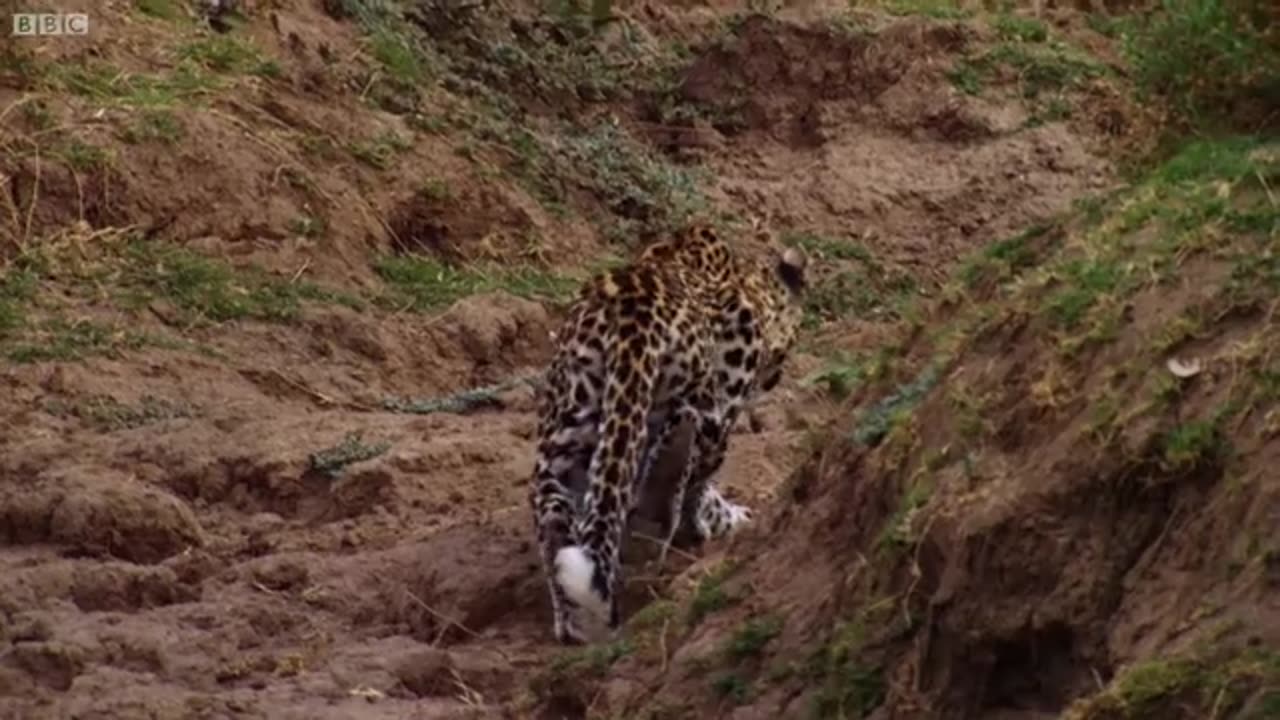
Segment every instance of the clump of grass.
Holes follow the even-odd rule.
[[[1170,715],[1175,704],[1184,716],[1209,717],[1211,709],[1239,707],[1251,690],[1272,687],[1280,680],[1280,655],[1270,648],[1252,648],[1225,654],[1202,642],[1203,649],[1195,655],[1152,659],[1125,668],[1103,692],[1073,704],[1063,716],[1065,720],[1090,720],[1105,718],[1132,720]],[[1262,720],[1275,716],[1267,713],[1266,690],[1259,696],[1263,700],[1248,717]]]
[[[860,243],[807,233],[784,236],[784,243],[799,247],[816,259],[829,262],[829,266],[815,272],[805,299],[805,327],[814,328],[827,321],[837,320],[855,315],[862,317],[891,315],[901,312],[916,289],[914,279],[908,273],[883,267],[866,247]]]
[[[178,53],[180,58],[191,61],[214,72],[226,74],[248,74],[266,77],[277,77],[282,73],[279,65],[271,60],[265,59],[257,49],[232,36],[220,35],[193,42],[180,48]]]
[[[701,578],[695,588],[688,610],[687,624],[692,627],[697,625],[708,615],[728,607],[736,600],[724,590],[723,584],[732,573],[734,569],[732,565],[725,563]]]
[[[343,440],[334,446],[311,454],[308,459],[311,470],[323,473],[331,478],[337,478],[350,465],[378,457],[391,448],[390,442],[365,443],[361,431],[352,431],[344,436]]]
[[[520,297],[559,301],[568,298],[577,288],[578,284],[575,280],[532,268],[499,269],[487,270],[455,267],[424,256],[383,257],[376,265],[376,271],[412,309],[423,311],[435,310],[468,296],[479,293],[504,290]]]
[[[882,670],[861,661],[859,655],[867,640],[867,629],[870,616],[877,615],[878,604],[859,610],[858,616],[837,626],[827,644],[811,657],[807,664],[809,675],[822,684],[814,697],[810,709],[810,717],[817,719],[828,718],[865,718],[884,701],[886,690]]]
[[[370,139],[351,143],[348,147],[349,152],[358,159],[376,169],[385,170],[390,167],[393,159],[397,153],[407,150],[411,146],[408,142],[392,131],[386,131]]]
[[[918,15],[941,20],[956,20],[968,18],[972,15],[971,11],[950,0],[889,0],[885,3],[885,7],[891,14],[901,16]]]
[[[1246,0],[1240,3],[1230,3],[1219,0],[1163,0],[1161,10],[1151,16],[1147,23],[1126,33],[1126,50],[1132,62],[1138,82],[1147,92],[1163,96],[1184,119],[1197,123],[1212,120],[1228,120],[1243,106],[1257,104],[1260,108],[1273,107],[1280,94],[1280,57],[1272,29],[1280,22],[1280,10],[1265,0]]]
[[[137,306],[155,299],[163,299],[172,304],[187,324],[216,323],[245,319],[282,322],[296,319],[303,300],[331,301],[354,307],[362,306],[358,299],[304,282],[295,283],[275,278],[256,268],[237,269],[222,261],[206,257],[185,249],[136,240],[125,249],[124,264],[118,279],[122,292],[121,299],[126,306]]]
[[[911,521],[917,511],[927,503],[932,493],[932,485],[924,478],[912,479],[903,493],[893,514],[886,522],[877,540],[877,547],[883,551],[894,551],[909,547],[915,542],[910,533]]]
[[[1212,461],[1225,453],[1224,443],[1226,442],[1215,419],[1192,421],[1179,425],[1165,435],[1162,444],[1162,466],[1169,471],[1186,471]]]
[[[986,84],[986,73],[983,68],[976,63],[966,60],[960,60],[950,69],[946,71],[947,78],[957,89],[966,94],[976,96],[981,94]]]
[[[1066,329],[1075,328],[1081,321],[1087,312],[1102,296],[1116,291],[1125,279],[1126,271],[1117,261],[1106,259],[1068,261],[1062,268],[1063,276],[1063,287],[1048,298],[1045,310],[1056,326]]]
[[[751,619],[739,627],[730,638],[723,650],[728,660],[732,662],[740,662],[759,655],[767,644],[781,632],[783,625],[782,620],[776,616],[769,615],[764,617]]]
[[[1035,43],[1044,42],[1048,39],[1048,31],[1046,25],[1038,19],[1028,18],[1010,14],[1000,14],[995,21],[995,29],[1001,39]]]
[[[184,14],[183,10],[175,0],[135,0],[135,6],[139,13],[147,16],[169,21],[180,19]]]
[[[76,417],[98,430],[106,432],[135,428],[167,420],[192,417],[192,410],[189,405],[150,395],[144,395],[136,406],[121,403],[112,396],[93,396],[81,402],[69,405],[57,402],[51,403],[45,408],[58,415],[66,414]]]
[[[74,137],[67,142],[57,147],[55,151],[56,155],[75,171],[90,172],[110,167],[115,162],[115,153],[111,150]]]
[[[423,81],[426,75],[426,67],[421,54],[410,35],[394,29],[390,26],[385,25],[375,28],[369,39],[370,53],[381,65],[391,79],[403,87],[413,86]]]
[[[154,74],[128,73],[106,63],[64,64],[41,67],[39,82],[56,90],[62,90],[91,99],[102,104],[116,104],[132,107],[162,107],[190,101],[216,90],[220,85],[216,77],[208,73],[197,63],[184,60],[168,72]]]
[[[550,670],[553,675],[562,676],[577,672],[598,676],[603,675],[614,663],[633,652],[634,648],[629,640],[625,638],[608,643],[592,645],[563,652],[552,660]]]
[[[980,94],[985,86],[1003,70],[1009,70],[1016,78],[1024,98],[1034,100],[1046,93],[1065,91],[1077,85],[1083,80],[1103,74],[1103,67],[1088,58],[1069,51],[1065,46],[1055,43],[1033,45],[1019,42],[1004,42],[984,54],[959,60],[948,73],[948,77],[957,88],[971,95]]]
[[[804,379],[803,384],[808,385],[817,385],[823,387],[830,396],[837,400],[842,400],[848,397],[856,387],[860,383],[869,375],[868,361],[860,357],[837,357],[828,365]]]
[[[616,215],[628,218],[644,218],[649,227],[662,230],[672,229],[706,207],[707,201],[700,188],[698,175],[653,156],[650,151],[613,124],[604,123],[583,134],[566,136],[557,149],[569,166],[582,168],[589,174],[592,189]]]
[[[986,246],[977,257],[962,264],[960,272],[960,279],[966,287],[973,289],[989,278],[1001,283],[1015,277],[1036,263],[1037,255],[1032,243],[1049,232],[1053,226],[1046,224],[1036,224],[1009,238],[1003,239]]]
[[[427,198],[438,202],[448,200],[454,195],[449,185],[444,180],[437,178],[428,178],[423,181],[419,191]]]
[[[1102,74],[1102,68],[1096,62],[1070,53],[1060,46],[1049,46],[1047,50],[1034,49],[1024,45],[1004,44],[994,49],[989,57],[991,62],[1006,65],[1017,71],[1024,97],[1034,98],[1045,92],[1065,90],[1082,80]]]
[[[6,269],[0,279],[0,340],[18,332],[25,324],[27,306],[35,296],[40,276],[36,269],[25,258],[21,258]]]
[[[783,244],[794,246],[819,259],[850,260],[860,261],[869,265],[874,264],[875,259],[872,253],[862,244],[852,240],[835,238],[810,232],[787,234],[782,239]]]
[[[750,698],[750,685],[747,679],[735,671],[717,676],[712,683],[712,689],[718,697],[728,700],[737,706],[743,704]]]
[[[170,110],[162,109],[145,109],[141,111],[137,119],[121,132],[121,139],[130,144],[137,144],[150,141],[158,142],[164,144],[173,144],[183,137],[184,129],[181,123]]]
[[[18,363],[29,363],[45,361],[66,361],[77,360],[92,355],[114,356],[122,350],[134,350],[153,344],[162,344],[147,334],[83,319],[69,320],[59,317],[55,317],[36,323],[26,323],[23,334],[15,338],[12,334],[2,353],[8,360]]]
[[[1198,671],[1196,664],[1189,660],[1157,660],[1136,666],[1123,675],[1115,689],[1120,700],[1129,712],[1139,716],[1156,709],[1158,703],[1167,696],[1175,693],[1192,681]]]

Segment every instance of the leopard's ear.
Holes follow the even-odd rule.
[[[800,249],[793,247],[788,247],[783,253],[777,265],[777,272],[784,285],[793,292],[799,292],[805,287],[805,268],[807,264],[807,257]]]

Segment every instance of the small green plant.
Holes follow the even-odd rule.
[[[1225,440],[1220,433],[1217,422],[1210,420],[1197,420],[1178,425],[1164,437],[1162,453],[1162,466],[1171,471],[1182,471],[1191,469],[1211,460],[1222,454]]]
[[[811,717],[817,720],[829,718],[865,718],[884,701],[886,690],[882,673],[854,662],[845,662],[836,667],[827,678],[826,683],[812,701]]]
[[[734,569],[732,565],[723,564],[701,578],[695,588],[689,608],[687,622],[688,626],[696,626],[708,615],[727,607],[737,600],[724,591],[723,585]]]
[[[135,0],[135,6],[139,13],[147,16],[169,21],[180,19],[185,13],[176,0]]]
[[[1043,42],[1048,39],[1048,30],[1044,23],[1037,19],[1018,16],[1010,14],[1000,14],[995,21],[995,28],[998,34],[1002,39],[1036,43]]]
[[[552,660],[550,669],[553,676],[564,676],[584,672],[590,675],[603,676],[614,663],[633,652],[634,648],[629,640],[621,639],[612,642],[564,651]]]
[[[983,70],[973,62],[965,59],[961,59],[955,63],[953,67],[947,71],[946,76],[956,88],[968,95],[976,96],[981,94],[986,84]]]
[[[731,637],[724,648],[724,652],[728,660],[736,663],[758,656],[766,645],[781,632],[783,625],[781,618],[770,615],[764,617],[751,619],[738,628]]]
[[[1089,13],[1086,17],[1086,23],[1090,29],[1107,37],[1114,38],[1120,37],[1133,31],[1133,22],[1131,18],[1123,16],[1118,17],[1104,13]]]
[[[57,155],[69,166],[73,169],[82,172],[90,172],[107,168],[114,164],[115,154],[110,150],[74,137],[71,140],[57,149]]]
[[[425,79],[426,73],[426,66],[420,52],[411,36],[404,32],[385,25],[375,29],[371,34],[368,42],[371,55],[379,62],[390,78],[404,88],[416,85]]]
[[[730,672],[717,676],[711,686],[718,697],[731,701],[734,705],[740,705],[746,702],[750,696],[750,686],[748,681],[738,673]]]
[[[859,383],[865,379],[868,373],[867,363],[864,359],[856,357],[837,357],[832,363],[808,377],[802,383],[806,385],[818,385],[824,388],[831,397],[837,400],[842,400],[848,397]]]
[[[1100,259],[1068,261],[1063,268],[1063,287],[1048,297],[1045,310],[1053,322],[1060,328],[1069,329],[1076,327],[1102,295],[1109,294],[1119,289],[1126,278],[1126,271],[1117,262]]]
[[[423,181],[421,188],[422,194],[429,199],[438,202],[447,200],[452,197],[452,192],[449,186],[444,180],[437,178],[429,178]]]
[[[423,256],[384,257],[376,264],[376,270],[412,308],[421,311],[435,310],[468,296],[502,289],[520,297],[558,301],[566,299],[577,289],[578,284],[575,280],[531,268],[503,268],[486,271],[478,268],[460,268]]]
[[[40,276],[38,270],[28,258],[20,257],[0,275],[0,341],[24,327],[27,306],[35,296]]]
[[[187,404],[145,394],[136,406],[124,404],[112,397],[103,395],[91,397],[81,402],[67,406],[60,403],[52,403],[48,409],[59,414],[69,414],[100,431],[107,432],[130,429],[168,420],[192,417],[192,408]]]
[[[1036,224],[1012,237],[995,242],[983,249],[978,257],[965,263],[960,269],[960,278],[966,287],[974,290],[984,279],[992,278],[998,281],[1006,281],[1017,276],[1037,262],[1037,252],[1031,243],[1049,232],[1053,227],[1045,224]]]
[[[676,604],[670,600],[661,599],[654,601],[637,611],[627,620],[626,624],[632,631],[640,632],[660,627],[667,622],[675,617],[677,609]]]
[[[924,478],[917,478],[909,482],[892,516],[886,521],[877,541],[878,548],[885,552],[901,550],[914,544],[915,540],[911,534],[910,522],[917,511],[927,503],[932,493],[932,485]]]
[[[394,157],[398,152],[402,152],[410,147],[411,144],[392,131],[386,131],[371,139],[351,143],[348,147],[349,152],[356,158],[377,169],[384,170],[389,168]]]
[[[1060,95],[1046,99],[1042,104],[1038,105],[1032,115],[1027,120],[1027,127],[1037,127],[1048,123],[1061,121],[1072,117],[1074,111],[1070,103]]]
[[[197,64],[218,73],[231,74],[249,74],[267,77],[278,77],[281,72],[280,67],[273,61],[264,59],[258,50],[234,37],[221,35],[200,40],[179,48],[179,57]]]
[[[166,109],[148,109],[141,110],[136,120],[123,130],[121,134],[121,139],[130,144],[137,144],[150,141],[158,142],[164,144],[172,144],[182,138],[184,131],[182,124],[172,112]]]
[[[67,361],[78,360],[91,355],[116,356],[122,350],[135,350],[145,346],[157,343],[150,335],[86,320],[69,320],[57,317],[36,323],[26,323],[22,335],[16,338],[11,335],[13,341],[6,344],[3,353],[8,360],[18,363],[29,363],[45,361]]]
[[[1158,706],[1159,701],[1176,692],[1193,680],[1198,670],[1195,663],[1189,660],[1157,660],[1135,666],[1122,675],[1115,688],[1116,692],[1123,704],[1132,715],[1141,717]]]
[[[971,16],[972,12],[952,0],[887,0],[885,7],[892,14],[901,16],[918,15],[941,20],[955,20],[964,19]]]
[[[330,448],[313,453],[309,457],[309,464],[311,469],[333,478],[339,477],[346,468],[353,464],[375,458],[385,453],[391,446],[389,442],[367,443],[363,440],[363,434],[359,431],[353,431],[346,434],[341,442]]]
[[[870,265],[875,263],[874,255],[862,244],[853,240],[839,239],[813,233],[801,233],[784,235],[782,239],[783,244],[797,247],[819,259],[856,260]]]
[[[1077,85],[1084,79],[1099,76],[1104,72],[1103,67],[1090,59],[1072,51],[1058,43],[1033,44],[1014,41],[1002,43],[986,53],[959,60],[947,75],[957,88],[971,95],[980,94],[985,86],[1003,70],[1017,79],[1023,97],[1033,100],[1046,93],[1060,93]]]

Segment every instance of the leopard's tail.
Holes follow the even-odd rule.
[[[601,417],[610,420],[602,422],[589,469],[589,483],[583,503],[583,514],[575,532],[578,544],[561,547],[555,559],[557,581],[571,600],[601,618],[610,618],[612,604],[609,591],[621,586],[620,547],[642,452],[647,442],[647,417],[655,383],[651,358],[631,353],[627,339],[613,338],[605,344],[614,351],[605,357],[606,380],[601,405]],[[618,487],[607,487],[605,477],[617,479]],[[611,537],[600,532],[602,519],[610,532]],[[629,376],[626,383],[615,379]]]
[[[598,617],[608,617],[609,611],[607,603],[592,587],[592,582],[596,569],[595,564],[582,546],[578,545],[564,546],[558,552],[555,560],[557,581],[572,601],[585,608]]]

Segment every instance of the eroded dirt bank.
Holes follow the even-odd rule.
[[[1083,200],[1117,186],[1115,156],[1146,137],[1103,38],[1070,12],[1043,23],[1013,15],[857,12],[812,2],[762,14],[728,2],[697,7],[617,2],[618,21],[592,32],[589,17],[515,4],[255,2],[211,21],[183,2],[81,3],[95,18],[92,38],[13,45],[0,55],[0,220],[6,265],[0,300],[0,716],[22,718],[1053,717],[1075,699],[1095,695],[1085,717],[1136,717],[1130,695],[1099,693],[1125,666],[1213,636],[1223,674],[1201,683],[1213,654],[1159,668],[1151,713],[1186,706],[1210,690],[1219,713],[1274,708],[1274,556],[1276,427],[1274,282],[1274,247],[1264,193],[1249,177],[1274,177],[1274,156],[1239,146],[1190,160],[1113,202]],[[745,536],[653,569],[643,537],[634,541],[625,640],[569,654],[553,644],[524,501],[534,426],[530,378],[547,358],[562,304],[582,277],[693,216],[716,217],[750,249],[760,227],[816,258],[806,339],[783,384],[737,431],[723,482],[762,514]],[[1167,246],[1162,206],[1206,207],[1222,242]],[[1173,381],[1163,362],[1175,351],[1206,363],[1194,379]],[[1225,403],[1234,408],[1224,424],[1195,425]],[[1113,254],[1132,244],[1152,249],[1137,263]]]

